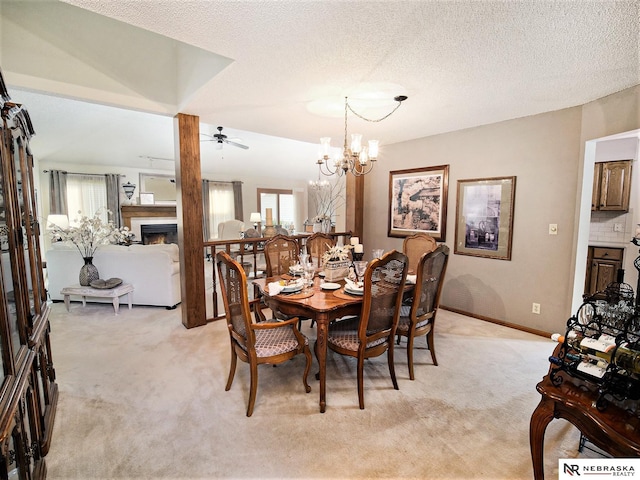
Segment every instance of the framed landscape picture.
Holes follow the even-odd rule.
[[[405,237],[420,232],[428,234],[441,242],[445,241],[448,191],[448,179],[449,165],[438,166],[394,171],[390,171],[389,186],[389,203],[388,236],[393,237]]]
[[[455,244],[454,253],[459,254],[506,260],[511,260],[512,233],[515,195],[516,176],[479,179],[458,180],[457,193]]]

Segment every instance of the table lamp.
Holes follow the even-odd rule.
[[[252,222],[256,230],[259,231],[258,226],[261,222],[261,214],[258,212],[252,212],[250,216],[250,222]]]

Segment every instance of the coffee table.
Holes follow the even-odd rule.
[[[109,289],[99,289],[88,286],[82,286],[78,284],[73,285],[63,288],[60,293],[64,296],[64,303],[68,312],[70,308],[70,295],[78,295],[82,297],[82,301],[83,307],[86,306],[86,297],[111,298],[116,316],[118,315],[119,309],[119,301],[120,297],[126,294],[129,308],[130,310],[132,307],[132,299],[131,294],[134,290],[133,285],[126,283],[122,283],[116,287]]]

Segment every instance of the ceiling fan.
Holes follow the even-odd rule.
[[[223,127],[218,125],[217,129],[219,133],[211,135],[201,133],[206,139],[201,141],[214,141],[218,143],[217,148],[221,149],[224,143],[244,149],[248,149],[249,147],[245,145],[238,143],[235,141],[228,139],[227,135],[222,133]]]

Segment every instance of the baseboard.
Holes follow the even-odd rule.
[[[552,332],[545,331],[531,328],[516,324],[504,321],[481,315],[476,314],[452,307],[446,306],[441,304],[439,308],[463,315],[467,316],[492,323],[511,328],[533,334],[548,338],[551,336]]]

